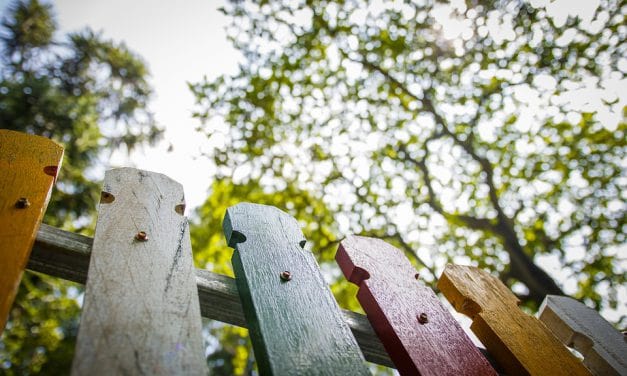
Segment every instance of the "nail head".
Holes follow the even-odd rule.
[[[136,234],[135,239],[139,241],[146,241],[148,240],[148,236],[146,232],[142,231],[141,231]]]
[[[420,324],[424,324],[428,323],[428,317],[426,313],[422,313],[417,317],[418,321]]]

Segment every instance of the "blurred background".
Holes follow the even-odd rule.
[[[164,173],[184,185],[196,267],[232,276],[231,251],[225,244],[221,224],[226,208],[242,201],[274,205],[297,217],[338,302],[345,308],[360,311],[353,286],[345,282],[333,259],[339,241],[349,233],[380,237],[404,251],[427,284],[433,286],[447,262],[476,265],[496,274],[518,295],[524,309],[533,315],[546,294],[567,294],[596,309],[620,330],[627,326],[627,306],[625,225],[627,174],[625,106],[627,102],[627,6],[621,1],[587,0],[350,1],[214,2],[188,1],[175,5],[165,2],[0,0],[0,127],[47,136],[65,145],[65,159],[44,223],[92,236],[104,170],[125,165]],[[83,286],[27,271],[0,343],[0,375],[67,374],[71,365],[82,300]],[[215,375],[255,374],[255,365],[246,330],[207,320],[204,324],[207,361]],[[388,374],[391,370],[373,366],[375,373]]]

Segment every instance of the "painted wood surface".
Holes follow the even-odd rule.
[[[27,267],[28,269],[83,284],[86,282],[93,239],[89,237],[62,230],[45,224],[41,224]],[[238,291],[234,278],[205,270],[195,269],[197,290],[198,288],[201,313],[203,317],[242,327],[247,327],[242,308]],[[389,367],[394,367],[386,351],[364,315],[347,310],[342,310],[344,320],[350,328],[366,360]]]
[[[313,254],[304,248],[305,240],[296,220],[282,211],[270,206],[242,203],[228,209],[223,223],[224,231],[229,245],[235,249],[232,260],[237,283],[257,362],[261,374],[286,375],[364,375],[369,373],[355,339],[344,321],[340,310],[322,276]]]
[[[482,342],[490,353],[502,366],[508,375],[590,375],[589,371],[583,365],[548,329],[542,322],[520,310],[516,296],[496,277],[476,267],[455,265],[448,265],[439,280],[437,286],[457,311],[469,316],[473,320],[471,329]]]
[[[42,223],[37,235],[30,258],[27,265],[28,269],[75,282],[82,283],[86,282],[93,240],[92,238],[62,230]],[[227,276],[200,269],[195,269],[197,289],[198,288],[201,313],[203,317],[247,328],[235,279]],[[366,360],[378,364],[389,367],[395,368],[386,351],[365,315],[347,310],[342,310],[342,314],[346,323],[350,328]],[[500,374],[499,366],[484,349],[479,349]]]
[[[584,363],[591,372],[596,375],[627,375],[627,341],[624,335],[617,330],[596,311],[576,300],[565,296],[547,295],[539,311],[539,318],[553,333],[564,344],[572,347],[581,353],[584,358]]]
[[[359,286],[357,297],[373,327],[390,355],[398,370],[403,375],[493,375],[497,374],[450,313],[442,304],[431,289],[418,280],[418,274],[402,251],[379,239],[349,235],[339,246],[336,259],[342,271],[348,280]]]
[[[47,138],[1,129],[0,134],[0,242],[1,246],[0,253],[0,334],[4,329],[25,267],[42,218],[44,214],[63,154],[63,147]]]
[[[182,185],[163,175],[129,168],[110,170],[106,173],[92,250],[83,309],[72,370],[72,375],[142,375],[200,375],[207,373],[202,342],[198,292],[196,287],[187,219],[181,214],[184,201]]]

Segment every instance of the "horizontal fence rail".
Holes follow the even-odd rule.
[[[39,230],[27,265],[27,269],[83,284],[86,282],[93,239],[89,237],[65,231],[42,223]],[[202,316],[211,319],[242,327],[247,327],[235,279],[227,276],[218,274],[205,270],[195,269],[201,312]],[[347,310],[342,310],[344,319],[350,328],[366,360],[389,367],[395,367],[383,346],[373,330],[366,316]]]

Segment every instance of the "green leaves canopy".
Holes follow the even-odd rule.
[[[232,176],[238,185],[257,180],[266,190],[282,196],[286,187],[307,191],[333,214],[338,234],[352,232],[382,237],[403,248],[419,264],[423,278],[433,282],[447,262],[470,263],[498,272],[528,306],[535,307],[549,293],[568,293],[598,308],[616,307],[625,277],[624,261],[617,256],[625,241],[625,147],[624,96],[618,88],[624,82],[626,29],[620,3],[601,0],[601,5],[577,17],[556,11],[541,1],[455,2],[290,2],[232,2],[222,11],[233,20],[227,31],[244,58],[238,74],[190,85],[197,99],[197,115],[214,147],[206,152],[218,166],[219,178]],[[222,117],[228,127],[207,121]]]

